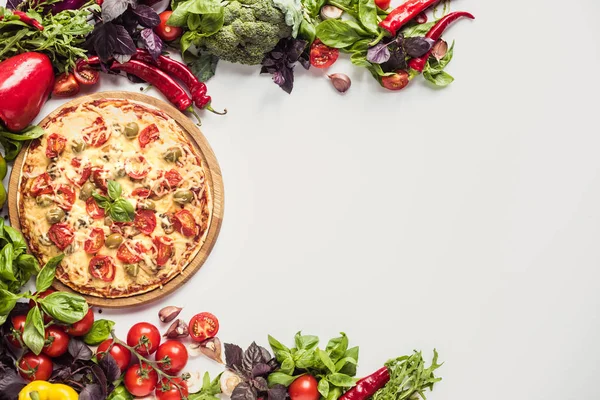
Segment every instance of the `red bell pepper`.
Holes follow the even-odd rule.
[[[0,119],[10,131],[20,131],[27,127],[37,115],[51,93],[54,82],[54,72],[50,59],[44,54],[32,52],[26,52],[10,58],[0,63]]]

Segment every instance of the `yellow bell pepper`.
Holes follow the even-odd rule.
[[[18,400],[77,400],[79,396],[77,392],[72,388],[63,384],[53,384],[45,381],[37,380],[28,384],[20,391]]]

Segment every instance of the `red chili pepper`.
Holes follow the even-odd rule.
[[[459,19],[465,17],[471,19],[476,18],[471,14],[467,12],[453,12],[441,18],[430,30],[426,35],[426,37],[432,39],[434,42],[440,39],[445,30],[454,22]],[[418,72],[422,72],[430,55],[432,50],[421,57],[412,59],[409,62],[409,67]]]
[[[387,16],[379,25],[381,27],[387,30],[393,36],[395,36],[398,30],[416,17],[422,12],[439,1],[440,0],[408,0],[395,9],[390,13]]]
[[[371,397],[380,389],[388,383],[390,379],[390,375],[387,367],[383,367],[372,374],[359,380],[355,386],[340,397],[339,400],[365,400]]]
[[[167,72],[174,76],[183,82],[188,88],[195,105],[201,109],[205,109],[221,115],[211,107],[211,97],[206,95],[207,89],[205,83],[199,81],[187,65],[167,57],[161,55],[155,60],[147,50],[141,49],[137,49],[137,53],[133,57],[133,59],[141,61],[158,66],[162,71]]]
[[[36,20],[35,19],[28,16],[25,12],[19,11],[12,11],[13,15],[17,16],[20,20],[26,24],[31,26],[39,30],[43,32],[44,28],[41,23],[40,23]],[[0,20],[4,20],[4,16],[0,16]]]
[[[110,66],[110,70],[124,71],[140,78],[154,86],[160,91],[181,111],[193,111],[191,99],[185,91],[176,81],[163,71],[154,66],[138,60],[131,60],[121,64],[115,61]]]

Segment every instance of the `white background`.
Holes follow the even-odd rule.
[[[600,372],[599,318],[600,288],[600,139],[598,126],[600,45],[599,2],[592,0],[518,0],[496,1],[455,0],[452,8],[474,12],[477,21],[459,21],[444,37],[456,41],[455,57],[448,70],[457,80],[447,89],[435,90],[419,79],[403,92],[393,93],[381,89],[368,73],[343,60],[334,65],[329,72],[346,72],[354,81],[345,97],[335,93],[321,71],[297,72],[294,92],[290,97],[254,68],[220,64],[216,77],[208,83],[216,108],[227,107],[227,117],[204,115],[203,131],[220,161],[225,184],[225,217],[218,243],[204,267],[175,294],[149,306],[118,311],[105,309],[101,317],[115,319],[117,332],[123,338],[134,321],[158,322],[157,311],[162,305],[184,305],[184,319],[200,311],[211,311],[221,319],[220,339],[246,346],[253,340],[266,346],[267,333],[290,345],[297,330],[319,335],[324,341],[343,330],[361,350],[359,376],[376,370],[389,358],[422,349],[429,360],[435,346],[445,364],[439,371],[444,378],[428,399],[598,399],[600,388],[595,383]],[[94,90],[140,90],[122,78],[102,76],[102,84]],[[195,359],[189,369],[218,371],[218,366],[205,359]],[[38,120],[63,102],[49,100]]]

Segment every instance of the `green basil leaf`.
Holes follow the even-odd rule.
[[[341,359],[344,355],[348,348],[348,339],[345,333],[341,331],[342,336],[335,338],[331,339],[327,344],[326,351],[332,359],[334,363]]]
[[[199,14],[190,14],[187,19],[187,26],[189,30],[188,32],[192,31],[196,31],[200,25],[201,20]],[[182,52],[186,52],[183,49]]]
[[[9,226],[4,226],[4,229],[9,238],[13,245],[13,249],[15,250],[22,249],[26,249],[27,247],[25,240],[23,236],[20,232],[13,228]]]
[[[216,70],[219,58],[209,53],[202,53],[197,56],[193,55],[190,53],[184,53],[184,60],[188,66],[200,82],[206,82],[215,75]]]
[[[110,206],[110,216],[114,221],[121,222],[129,222],[134,220],[135,214],[135,210],[130,202],[123,198],[119,198]]]
[[[96,192],[92,192],[92,196],[96,201],[96,202],[101,208],[106,209],[110,208],[111,203],[110,198],[107,197]]]
[[[79,321],[84,318],[88,310],[88,305],[84,298],[78,295],[66,292],[55,292],[42,299],[38,299],[38,302],[42,307],[45,312],[60,322],[71,324]]]
[[[314,350],[298,350],[294,355],[295,366],[300,369],[305,369],[314,368],[317,364],[317,360],[316,355]]]
[[[40,137],[44,135],[44,131],[41,127],[37,126],[30,126],[24,130],[19,133],[12,133],[5,131],[0,131],[1,136],[12,141],[25,141],[35,139]]]
[[[115,323],[113,321],[102,319],[94,321],[91,329],[83,338],[84,342],[89,345],[97,345],[109,338],[110,334]]]
[[[0,289],[0,315],[7,315],[14,307],[17,301],[20,297],[9,291],[5,289]]]
[[[366,30],[375,35],[377,35],[379,30],[378,23],[377,7],[376,6],[374,0],[358,0],[358,14],[360,22]]]
[[[7,243],[2,249],[0,253],[0,278],[6,281],[16,281],[15,272],[13,268],[13,246],[11,243]]]
[[[321,395],[326,399],[329,393],[329,382],[325,379],[321,379],[318,384],[318,390]]]
[[[215,13],[205,14],[201,16],[199,25],[197,29],[201,37],[211,36],[219,31],[223,27],[224,23],[224,10],[222,7],[219,12]]]
[[[354,377],[355,373],[350,373],[343,371],[342,370],[349,364],[353,366],[356,367],[358,361],[351,357],[343,357],[335,363],[335,366],[336,372],[340,372]]]
[[[355,363],[351,363],[347,362],[338,372],[351,376],[356,376],[356,366],[358,362],[359,356],[359,346],[348,349],[344,355],[344,359],[349,358],[355,360]]]
[[[361,35],[346,21],[334,19],[329,19],[316,26],[316,35],[325,45],[335,48],[344,48],[352,45],[359,40],[362,39]]]
[[[22,337],[24,343],[34,354],[38,355],[41,353],[45,340],[45,330],[43,320],[38,306],[35,306],[29,311],[27,315]]]
[[[295,336],[295,344],[298,349],[305,350],[309,351],[314,349],[318,346],[319,340],[318,336],[310,335],[301,335],[301,332],[298,332]]]
[[[13,161],[18,155],[22,148],[23,142],[10,140],[5,138],[0,135],[0,143],[3,147],[5,151],[5,157],[4,157],[6,161]]]
[[[327,380],[332,384],[339,387],[351,387],[355,385],[356,381],[356,379],[344,374],[340,373],[334,373],[327,376]]]
[[[180,44],[181,52],[184,56],[184,57],[188,55],[190,53],[186,53],[186,52],[196,39],[200,38],[200,36],[197,32],[193,31],[186,31],[180,39]]]
[[[338,387],[330,387],[330,389],[327,398],[326,396],[326,400],[337,400],[342,394],[342,389]]]
[[[40,272],[40,267],[38,262],[36,258],[29,254],[22,254],[17,257],[16,261],[16,265],[17,265],[19,269],[29,274],[34,274]]]
[[[109,180],[107,184],[108,191],[108,195],[112,200],[116,200],[121,197],[122,192],[122,188],[120,184],[120,183],[117,182],[112,180]]]
[[[302,2],[304,8],[309,15],[313,18],[314,18],[318,17],[321,9],[325,4],[327,0],[303,0]]]
[[[167,25],[174,26],[185,27],[187,23],[187,20],[190,14],[189,9],[195,0],[189,0],[178,3],[173,12],[167,21]]]
[[[8,315],[0,315],[0,326],[2,326],[6,321],[8,319]]]
[[[110,394],[107,399],[108,400],[131,400],[135,399],[133,397],[122,384],[118,386],[110,393]]]
[[[292,376],[285,373],[279,372],[274,372],[268,375],[268,383],[270,387],[271,387],[277,384],[280,384],[287,387],[299,376]]]
[[[281,362],[281,366],[279,370],[281,372],[285,374],[292,375],[295,369],[295,363],[291,355],[288,352],[288,356]]]
[[[336,373],[336,369],[335,366],[328,353],[320,349],[317,349],[316,351],[319,358],[331,373]]]
[[[309,46],[312,44],[315,39],[316,35],[316,30],[315,25],[311,22],[305,19],[303,19],[299,30],[299,38],[307,40]]]
[[[454,81],[453,77],[444,71],[441,71],[433,73],[428,70],[424,70],[423,75],[426,80],[439,87],[446,87]]]
[[[221,4],[221,0],[194,0],[188,10],[190,13],[199,14],[212,14],[222,12],[224,7]]]
[[[36,291],[40,292],[44,291],[49,288],[54,280],[56,269],[57,267],[64,258],[64,254],[59,254],[61,255],[56,256],[49,260],[39,273],[36,279]]]
[[[429,31],[436,23],[438,21],[432,21],[422,24],[418,24],[410,25],[402,29],[401,32],[405,38],[421,36],[425,36]]]
[[[279,362],[283,362],[283,360],[290,356],[290,349],[284,345],[276,339],[270,335],[268,335],[268,341],[272,349],[275,356]]]

